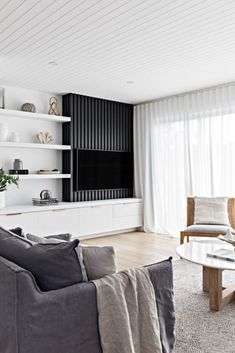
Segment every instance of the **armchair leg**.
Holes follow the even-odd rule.
[[[182,230],[180,233],[180,244],[183,244],[184,242],[185,234]]]

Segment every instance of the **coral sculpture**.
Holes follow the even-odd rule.
[[[39,132],[36,136],[39,142],[43,144],[49,144],[54,142],[54,139],[52,135],[48,132]]]

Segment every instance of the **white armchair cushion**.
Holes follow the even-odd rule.
[[[230,226],[230,224],[228,216],[228,197],[195,197],[194,199],[195,203],[194,220],[194,224],[204,224],[223,225]]]
[[[202,224],[200,225],[193,225],[189,226],[185,229],[183,230],[186,232],[190,232],[211,233],[226,234],[227,231],[230,227],[231,232],[233,233],[235,232],[231,227],[220,225],[214,225]]]

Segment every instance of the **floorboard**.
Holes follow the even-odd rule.
[[[174,258],[178,258],[175,251],[176,246],[179,245],[179,240],[175,238],[166,235],[152,234],[154,233],[149,234],[142,232],[133,232],[131,233],[127,233],[97,238],[89,239],[82,241],[82,244],[90,246],[113,246],[115,250],[118,265],[118,269],[121,270],[128,268],[151,264],[156,262],[161,261],[171,256]]]

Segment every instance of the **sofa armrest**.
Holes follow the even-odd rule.
[[[19,266],[9,261],[4,258],[0,257],[0,277],[1,281],[0,286],[0,352],[9,353],[49,353],[53,352],[60,353],[102,353],[101,348],[97,320],[98,316],[96,304],[96,293],[94,283],[82,283],[57,290],[45,292],[40,291],[32,274]]]
[[[2,257],[0,257],[0,318],[0,352],[9,353],[18,353],[18,340],[17,319],[18,315],[17,304],[17,274],[21,272],[27,273],[27,276],[29,276],[31,281],[35,279],[33,277],[29,272],[13,263]]]
[[[150,277],[152,283],[155,291],[156,300],[158,311],[159,320],[160,328],[160,333],[163,353],[170,353],[173,351],[175,340],[175,335],[174,331],[175,323],[175,315],[173,297],[173,272],[171,258],[168,260],[148,266],[147,267]]]
[[[44,292],[39,291],[30,277],[24,272],[17,273],[17,290],[18,324],[19,329],[18,336],[18,343],[20,348],[20,352],[27,353],[49,353],[53,352],[60,353],[102,353],[101,349],[98,325],[98,316],[96,302],[96,293],[94,283],[81,283],[61,289]]]
[[[98,315],[96,301],[96,290],[93,283],[81,283],[57,290],[41,292],[36,283],[33,274],[0,256],[0,276],[1,280],[0,287],[0,352],[9,353],[49,353],[53,352],[60,353],[102,353],[98,325]],[[159,316],[163,353],[171,353],[174,342],[174,324],[175,320],[173,302],[172,266],[171,261],[167,260],[153,265],[147,266],[155,292]]]

